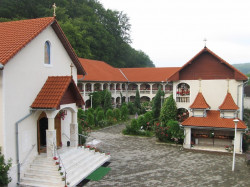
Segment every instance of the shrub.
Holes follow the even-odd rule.
[[[97,117],[97,122],[101,121],[105,119],[105,115],[103,110],[101,109],[100,109],[97,114],[96,119]]]
[[[127,105],[128,109],[130,115],[134,115],[136,113],[136,109],[133,103],[132,102],[128,102],[128,107]]]
[[[160,123],[161,122],[156,122],[155,125],[155,134],[158,139],[163,142],[169,142],[171,141],[171,137],[169,136],[168,127],[161,126]]]
[[[126,121],[128,119],[128,115],[129,113],[128,108],[126,104],[123,104],[121,108],[121,120]]]
[[[139,129],[138,124],[136,119],[132,119],[131,123],[129,124],[131,125],[127,125],[125,129],[123,131],[124,134],[135,135],[139,134]]]
[[[160,115],[161,105],[161,96],[164,95],[163,90],[162,92],[161,87],[159,87],[159,88],[155,97],[154,97],[152,109],[153,113],[154,119],[158,119]]]
[[[113,110],[114,116],[114,118],[117,120],[115,121],[120,121],[121,119],[121,111],[117,108]]]
[[[104,92],[104,106],[103,107],[106,112],[108,109],[112,109],[112,99],[111,92],[110,92],[106,90]]]
[[[134,105],[137,110],[137,112],[140,112],[141,109],[140,96],[139,90],[137,88],[135,99]]]
[[[145,119],[143,115],[142,115],[140,116],[139,116],[137,121],[139,129],[142,129],[142,127],[145,131],[147,129],[143,128],[147,126],[146,125]]]
[[[114,116],[112,109],[108,109],[106,113],[106,118],[109,124],[111,124],[115,121],[113,120]]]
[[[183,142],[184,136],[184,130],[180,128],[178,121],[170,120],[167,124],[169,135],[170,133],[171,140],[177,143],[179,143]]]
[[[93,127],[95,125],[95,121],[94,116],[91,112],[88,112],[86,121],[90,127]]]
[[[8,172],[11,166],[12,166],[11,161],[11,159],[8,160],[7,163],[5,162],[4,155],[0,154],[0,186],[8,185],[9,182],[11,182],[11,178],[9,177],[8,176]]]
[[[149,130],[153,130],[153,123],[154,125],[153,121],[154,123],[153,116],[153,112],[151,111],[149,111],[145,113],[144,116],[145,124],[144,129]]]
[[[93,108],[89,108],[87,111],[87,115],[90,113],[94,115],[95,110]]]

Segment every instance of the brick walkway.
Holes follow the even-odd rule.
[[[104,187],[112,186],[119,187],[119,186],[124,187],[130,186],[142,187],[146,186],[155,187],[170,186],[168,187],[187,186],[197,187],[204,186],[208,186],[231,187],[231,186],[244,187],[250,186],[250,167],[247,167],[242,156],[236,156],[236,161],[235,172],[231,172],[232,164],[232,154],[225,154],[201,152],[183,151],[179,151],[178,147],[162,144],[157,144],[155,138],[146,138],[129,136],[125,136],[120,133],[125,126],[123,124],[109,128],[103,129],[99,131],[91,133],[91,138],[97,138],[106,143],[100,147],[104,150],[111,153],[111,171],[99,182],[91,181],[85,186]]]

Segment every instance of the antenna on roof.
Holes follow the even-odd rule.
[[[57,9],[55,2],[52,6],[54,10],[53,15],[53,17],[56,17],[56,7]]]
[[[206,48],[206,44],[207,40],[205,37],[203,41],[204,41],[204,48]]]

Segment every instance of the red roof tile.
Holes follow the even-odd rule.
[[[220,110],[238,110],[239,108],[235,103],[233,99],[231,94],[228,92],[223,102],[219,107]]]
[[[43,30],[49,25],[55,21],[55,17],[47,17],[49,18],[44,18],[25,20],[17,21],[5,22],[1,22],[0,25],[0,61],[3,65],[7,63],[9,59],[10,59],[28,43],[34,38]]]
[[[78,101],[80,105],[84,104],[84,102],[79,91],[76,86],[74,81],[71,76],[50,76],[52,77],[48,77],[48,78],[41,90],[34,101],[31,106],[31,108],[54,109],[58,109],[60,105],[60,103],[65,93],[71,84],[73,84],[73,86],[75,94],[74,96],[77,101],[78,99]]]
[[[118,68],[115,68],[106,63],[102,61],[92,60],[87,59],[79,58],[81,64],[85,70],[87,74],[83,77],[84,76],[78,76],[78,79],[82,79],[85,81],[110,81],[127,82],[127,80]]]
[[[211,110],[209,111],[207,111],[207,117],[190,117],[183,122],[182,123],[183,126],[190,126],[205,127],[224,128],[235,128],[235,123],[234,125],[233,119],[226,118],[222,118],[220,117],[220,113],[219,111]],[[245,129],[247,128],[244,122],[240,120],[239,121],[237,127],[239,129]]]
[[[248,77],[241,72],[237,69],[224,60],[213,52],[206,47],[203,48],[203,49],[190,60],[182,66],[179,70],[180,71],[178,71],[171,76],[169,77],[169,81],[177,80],[179,76],[177,76],[180,72],[182,70],[187,66],[190,64],[202,54],[202,53],[207,52],[214,56],[215,58],[219,59],[220,62],[224,64],[228,67],[234,71],[234,76],[235,80],[248,80]]]
[[[122,71],[130,82],[159,82],[163,81],[166,82],[166,81],[169,77],[180,69],[179,67],[167,67],[165,68],[121,68]]]
[[[190,108],[203,109],[207,109],[211,107],[207,104],[207,103],[202,93],[200,92],[199,92],[196,97],[193,103],[190,107]]]
[[[84,70],[81,66],[77,56],[58,23],[54,17],[45,17],[47,18],[42,18],[25,20],[5,22],[0,22],[0,62],[4,65],[15,55],[32,40],[50,25],[51,25],[54,30],[74,63],[77,68],[77,74],[84,74]]]

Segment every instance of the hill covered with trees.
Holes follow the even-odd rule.
[[[56,17],[59,23],[74,49],[79,57],[104,61],[115,67],[154,67],[154,65],[147,54],[140,50],[138,51],[131,47],[130,29],[131,27],[128,16],[122,12],[105,9],[101,3],[97,0],[40,0],[42,1],[34,0],[0,0],[0,22],[14,20],[27,19],[45,17],[51,17],[53,13],[52,3],[56,3]]]
[[[243,63],[239,64],[233,64],[233,66],[243,73],[247,75],[249,78],[250,74],[250,63]]]

